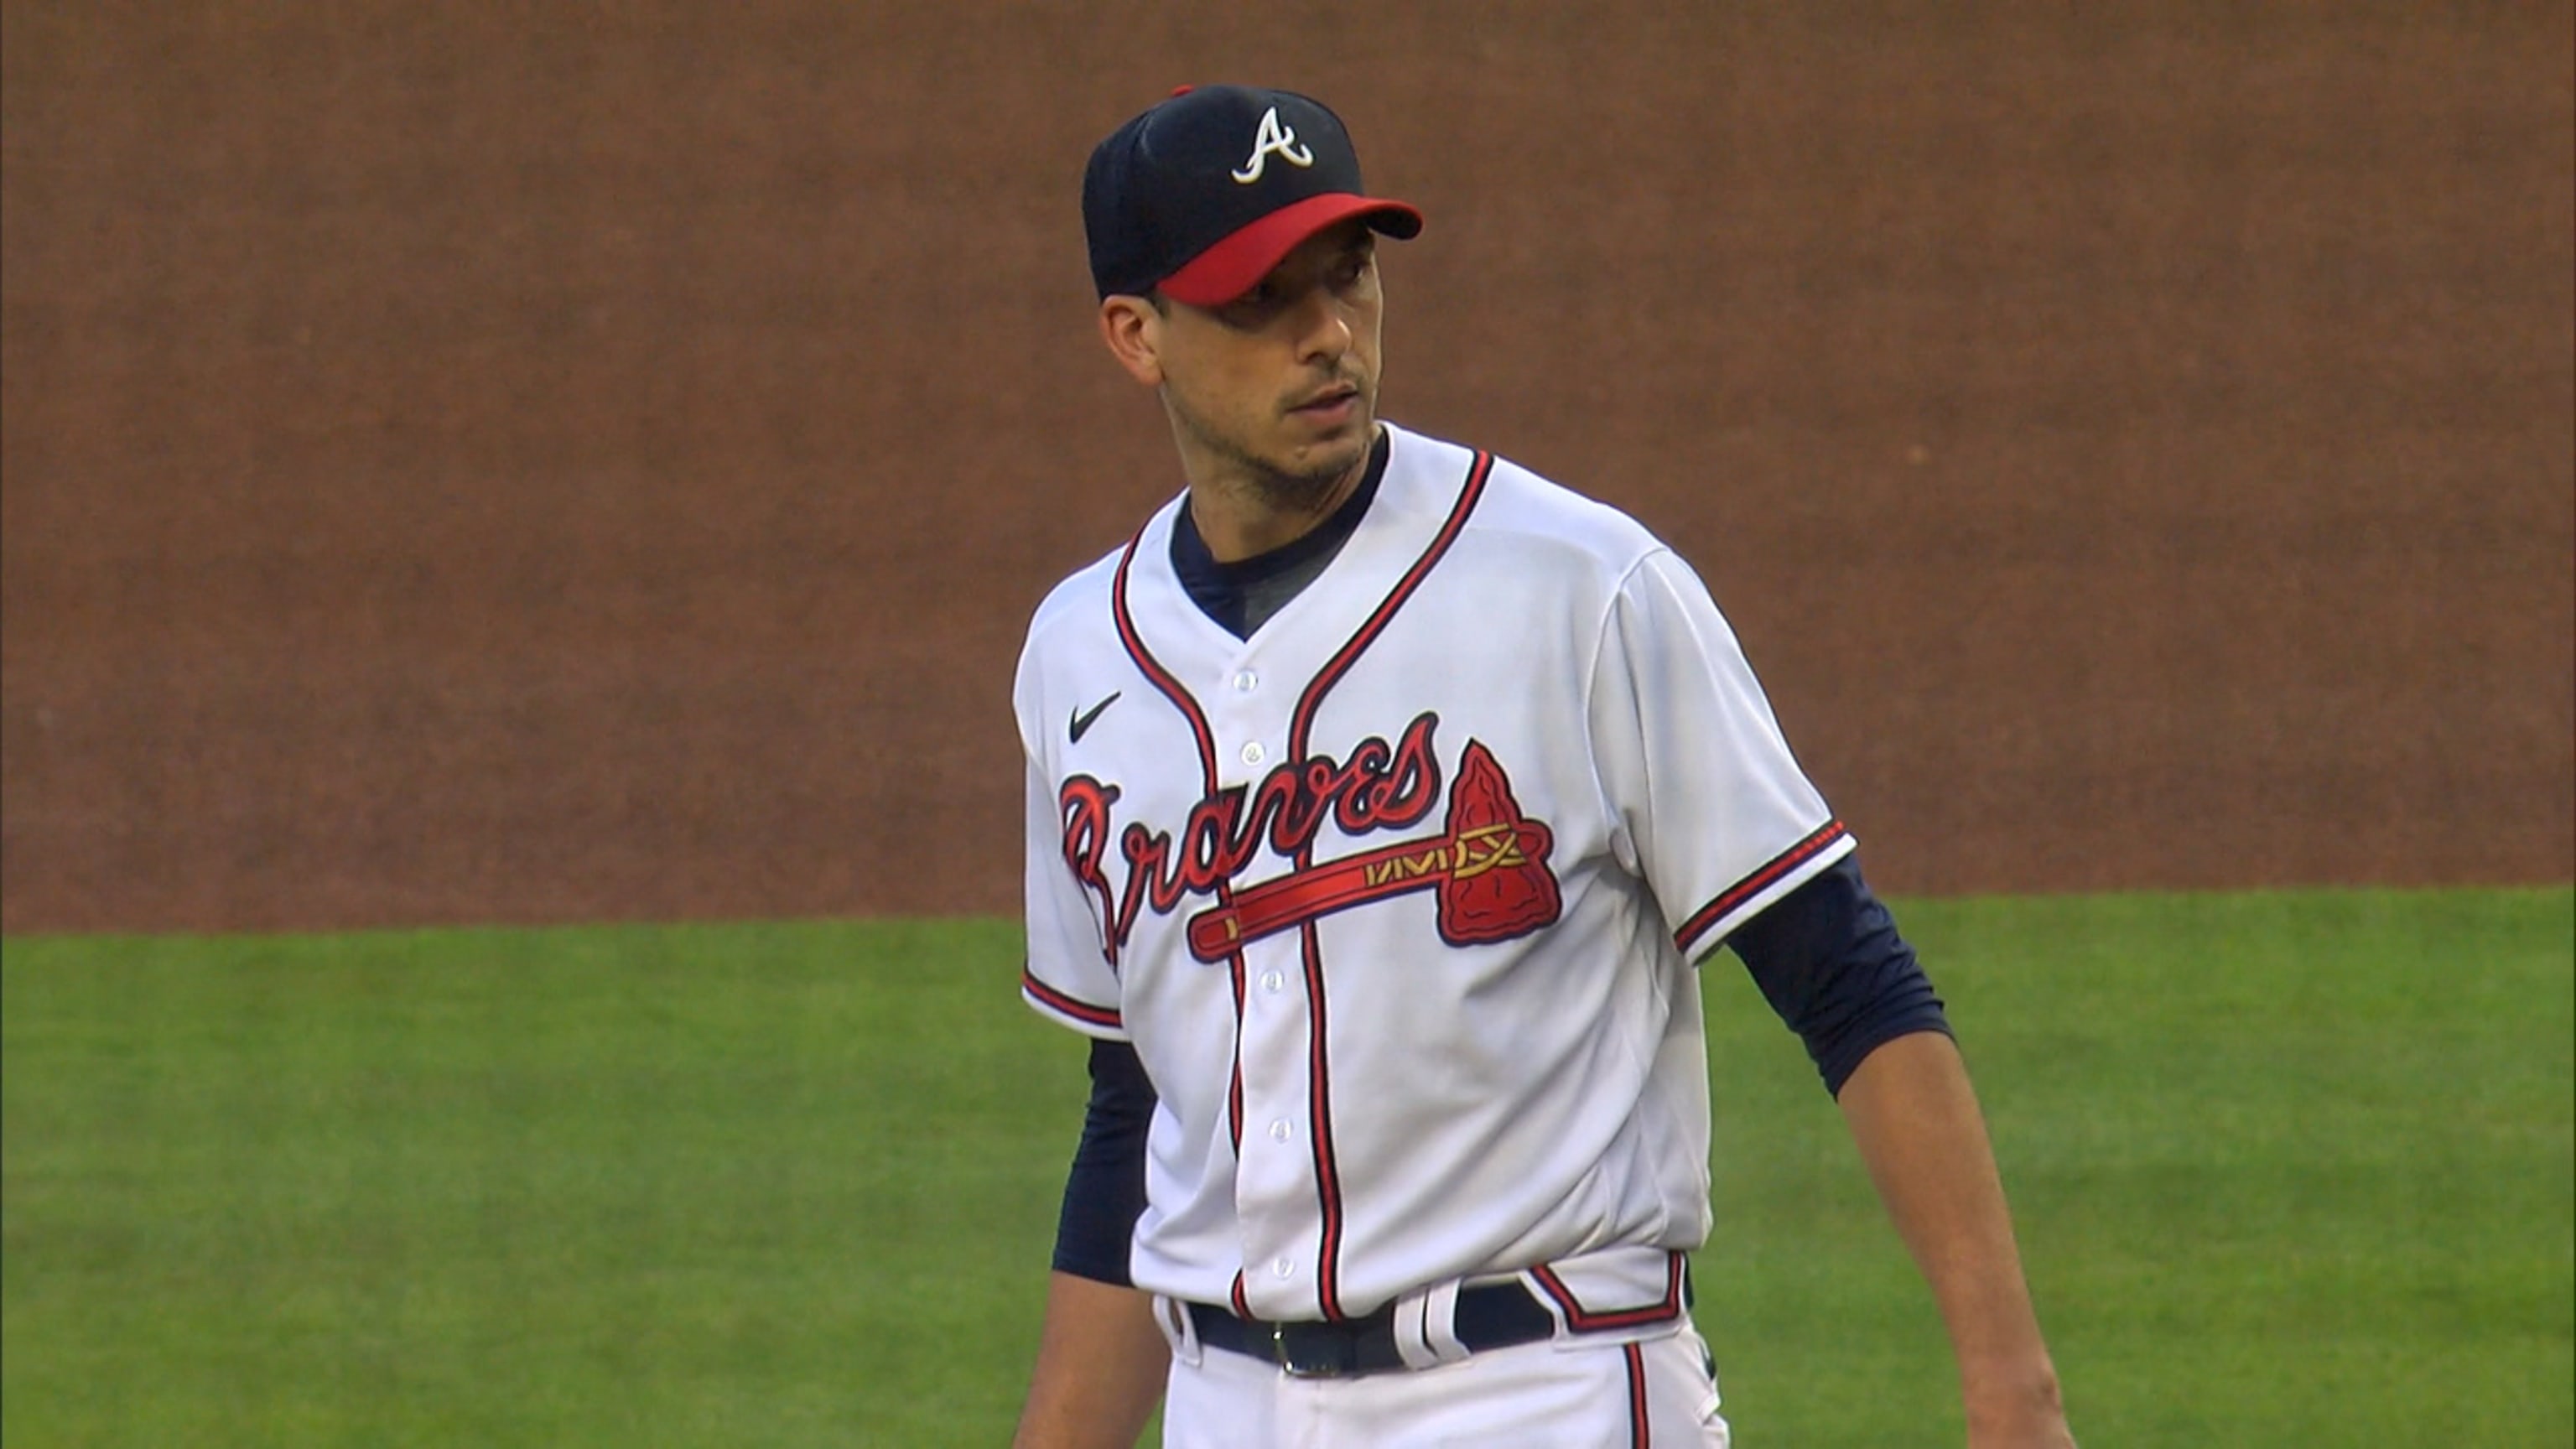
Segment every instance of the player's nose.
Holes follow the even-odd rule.
[[[1301,361],[1332,363],[1338,361],[1352,346],[1355,334],[1349,304],[1330,288],[1318,286],[1309,290],[1300,302],[1298,337]]]

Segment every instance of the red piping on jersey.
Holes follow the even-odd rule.
[[[1318,1300],[1325,1317],[1337,1321],[1346,1317],[1339,1302],[1338,1263],[1344,1228],[1338,1168],[1328,1128],[1331,1097],[1328,1065],[1326,1000],[1317,932],[1312,920],[1301,925],[1301,952],[1310,1004],[1309,1074],[1312,1148],[1319,1196],[1325,1205],[1318,1259]]]
[[[1494,460],[1491,453],[1477,452],[1462,493],[1441,531],[1369,619],[1308,684],[1293,718],[1289,740],[1289,759],[1304,759],[1314,713],[1327,693],[1373,641],[1454,542],[1480,498]],[[1299,866],[1311,864],[1311,841],[1300,853]]]
[[[1650,1443],[1650,1428],[1647,1393],[1641,1346],[1635,1343],[1624,1345],[1629,1396],[1631,1449],[1647,1449]]]
[[[1531,1270],[1531,1275],[1546,1294],[1557,1304],[1570,1330],[1580,1333],[1602,1332],[1665,1322],[1678,1317],[1684,1308],[1684,1256],[1677,1252],[1668,1252],[1668,1285],[1664,1298],[1656,1303],[1631,1309],[1596,1312],[1584,1308],[1560,1278],[1545,1264]]]
[[[1338,1260],[1344,1238],[1344,1216],[1337,1162],[1331,1138],[1326,995],[1318,934],[1312,920],[1301,925],[1301,949],[1309,1001],[1310,1118],[1321,1218],[1317,1280],[1319,1306],[1326,1319],[1338,1321],[1346,1317],[1339,1298]],[[1477,451],[1459,497],[1440,532],[1351,639],[1309,681],[1292,716],[1287,748],[1290,761],[1308,759],[1312,723],[1324,697],[1381,633],[1455,541],[1481,497],[1494,460],[1489,452]],[[1294,865],[1300,871],[1312,868],[1313,844],[1311,837],[1297,852]]]
[[[1687,948],[1689,942],[1789,873],[1848,835],[1848,828],[1838,819],[1831,821],[1724,892],[1694,914],[1673,934],[1677,946]]]
[[[1061,1014],[1090,1024],[1124,1030],[1121,1015],[1117,1009],[1087,1003],[1058,991],[1039,980],[1024,967],[1023,990],[1042,1005]]]
[[[1203,774],[1203,798],[1214,796],[1220,788],[1213,736],[1203,712],[1184,686],[1155,659],[1135,628],[1126,600],[1130,567],[1144,535],[1140,528],[1123,553],[1112,586],[1113,617],[1123,645],[1132,662],[1182,714],[1193,730]],[[1243,1091],[1240,1056],[1246,984],[1244,962],[1239,950],[1228,956],[1235,1022],[1235,1040],[1228,1096],[1229,1139],[1239,1159],[1242,1139]],[[1213,890],[1218,902],[1231,906],[1231,884],[1220,879]]]

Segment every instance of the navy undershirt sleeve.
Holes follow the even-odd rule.
[[[1133,1232],[1145,1204],[1146,1134],[1159,1099],[1131,1043],[1093,1040],[1088,1067],[1093,1084],[1082,1137],[1067,1181],[1052,1266],[1060,1272],[1119,1286],[1132,1286],[1129,1267]]]
[[[1951,1032],[1941,1002],[1884,905],[1869,891],[1854,857],[1848,855],[1768,907],[1734,932],[1727,943],[1744,962],[1769,1004],[1802,1039],[1829,1092],[1836,1095],[1871,1050],[1897,1037],[1923,1031]]]

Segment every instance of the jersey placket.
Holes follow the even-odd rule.
[[[1238,1147],[1236,1206],[1243,1247],[1245,1301],[1258,1316],[1308,1319],[1325,1311],[1319,1277],[1323,1228],[1316,1151],[1316,1003],[1309,994],[1301,932],[1287,931],[1241,945],[1246,980],[1237,1047],[1243,1094],[1242,1137]],[[1242,788],[1249,800],[1272,771],[1296,767],[1283,755],[1295,685],[1282,688],[1269,679],[1248,650],[1205,692],[1224,785]],[[1264,845],[1236,888],[1295,867]]]

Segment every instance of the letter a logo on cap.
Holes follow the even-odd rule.
[[[1239,183],[1250,184],[1262,179],[1268,155],[1275,154],[1300,168],[1313,166],[1312,151],[1299,145],[1293,128],[1282,126],[1275,106],[1266,111],[1258,127],[1253,150],[1243,167],[1232,172],[1232,178]]]

